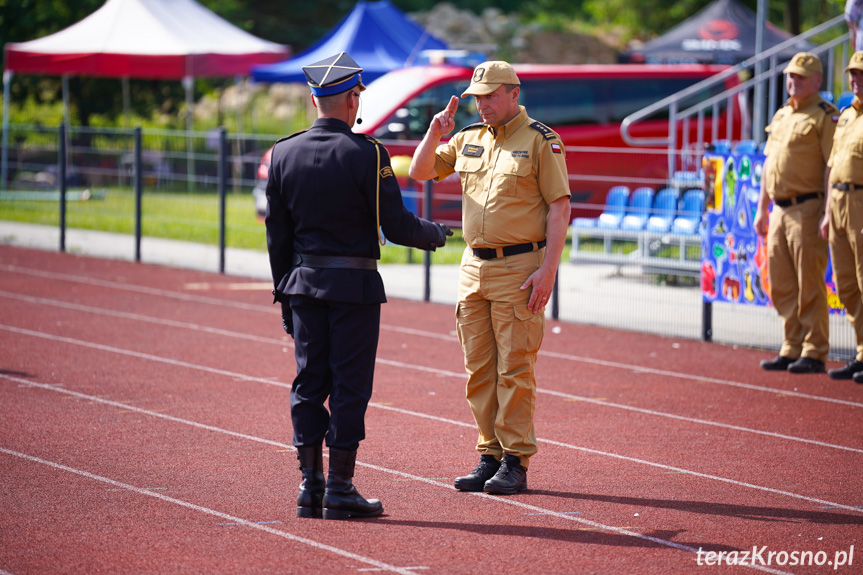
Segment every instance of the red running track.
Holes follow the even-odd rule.
[[[451,481],[476,465],[475,431],[464,396],[465,375],[451,306],[394,300],[385,305],[374,392],[355,481],[363,494],[384,501],[384,517],[340,522],[294,518],[299,473],[291,440],[288,393],[294,368],[292,341],[283,334],[266,285],[242,278],[0,246],[0,575],[55,573],[407,573],[412,575],[511,573],[683,574],[696,573],[863,573],[863,386],[815,375],[773,374],[757,369],[766,352],[549,321],[538,366],[539,388],[535,421],[541,449],[531,463],[528,492],[509,497],[455,492]]]

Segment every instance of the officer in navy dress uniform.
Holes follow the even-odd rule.
[[[380,320],[380,305],[386,301],[383,283],[376,266],[380,255],[380,231],[394,243],[432,251],[444,245],[450,230],[444,225],[420,219],[406,209],[386,149],[373,138],[350,131],[357,117],[362,84],[360,67],[344,52],[303,68],[318,116],[311,128],[275,143],[266,192],[268,203],[266,219],[267,242],[276,301],[282,304],[283,328],[294,337],[297,372],[290,395],[294,444],[297,448],[302,475],[296,516],[335,519],[378,516],[384,511],[380,501],[363,499],[352,483],[358,445],[365,438],[364,417],[371,396]],[[329,449],[329,468],[326,482],[323,475],[322,445],[325,441]]]

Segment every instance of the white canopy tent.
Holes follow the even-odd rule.
[[[7,169],[9,87],[13,74],[58,75],[63,77],[64,103],[68,101],[67,80],[69,76],[116,77],[124,80],[124,99],[128,98],[127,79],[134,78],[181,80],[185,89],[188,109],[187,126],[191,128],[192,97],[195,77],[217,77],[247,75],[252,66],[280,61],[289,55],[288,47],[257,38],[221,18],[193,0],[107,0],[101,8],[79,22],[54,34],[27,42],[6,44],[3,80],[4,97],[2,173],[0,183],[5,189]],[[68,108],[64,106],[64,121],[68,121]]]

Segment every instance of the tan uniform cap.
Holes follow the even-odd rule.
[[[859,70],[863,70],[863,51],[856,51],[851,57],[848,66],[844,70],[844,72],[848,72],[853,69]]]
[[[481,64],[476,67],[470,85],[460,97],[465,97],[469,95],[487,95],[493,92],[502,85],[506,84],[513,85],[520,85],[520,82],[513,68],[509,63],[502,61],[488,61]]]
[[[800,52],[793,57],[784,71],[784,74],[795,73],[805,77],[809,77],[813,74],[823,74],[822,64],[819,58],[812,53],[804,52]]]

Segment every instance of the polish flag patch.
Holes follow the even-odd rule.
[[[560,144],[556,143],[552,143],[551,146],[552,152],[558,154],[562,153],[562,150]]]

